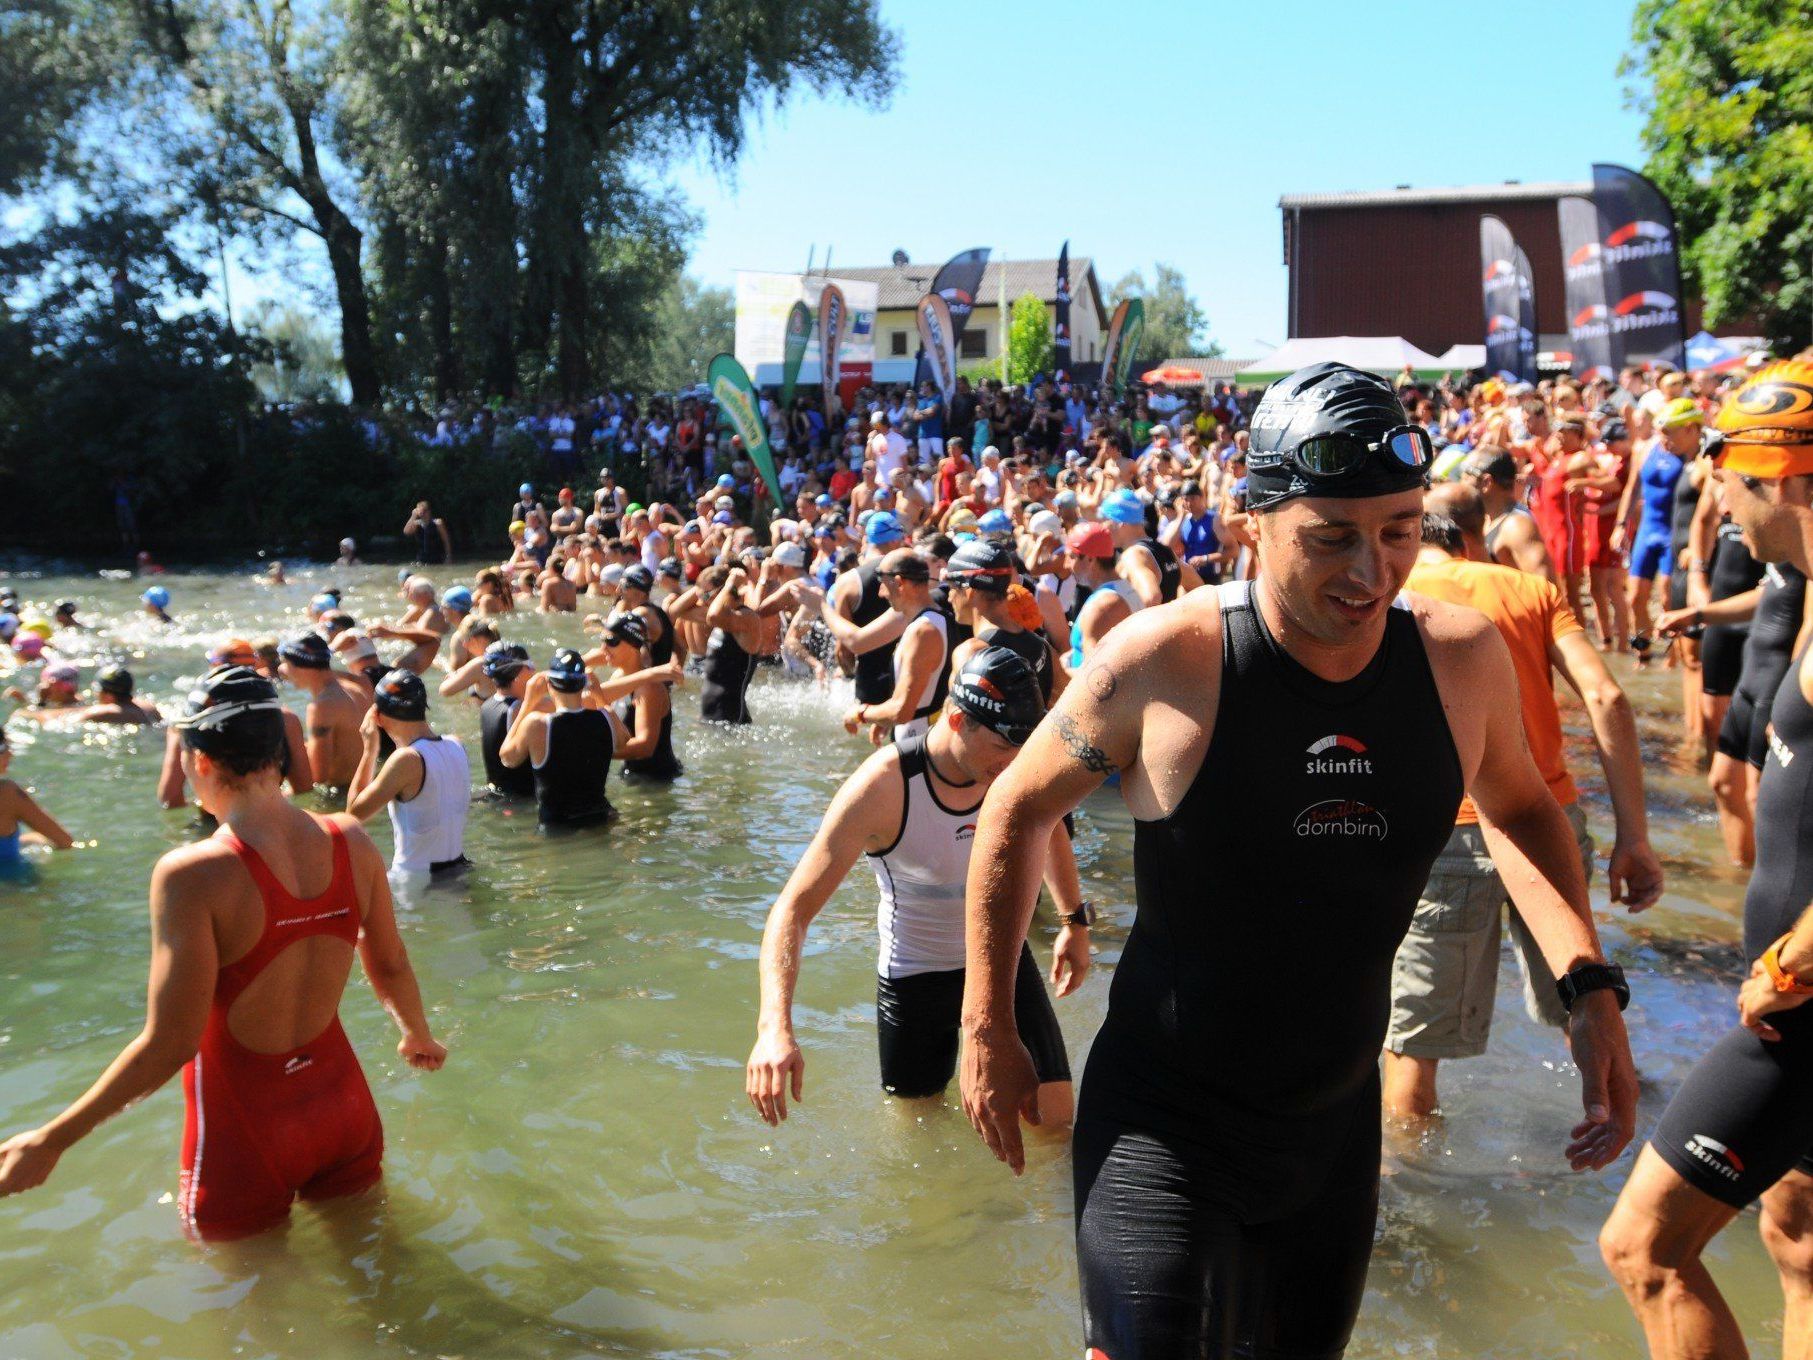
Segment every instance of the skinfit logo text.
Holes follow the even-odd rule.
[[[1330,734],[1307,747],[1306,773],[1312,775],[1343,774],[1373,774],[1372,763],[1367,755],[1367,747],[1357,739],[1343,734]]]

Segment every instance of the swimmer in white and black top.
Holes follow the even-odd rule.
[[[391,872],[401,877],[436,876],[464,867],[463,834],[470,793],[470,773],[466,753],[457,740],[435,734],[427,720],[427,691],[419,675],[400,668],[387,673],[376,685],[373,705],[361,722],[362,756],[348,790],[347,811],[364,822],[388,807],[395,840]],[[387,733],[398,748],[379,767],[379,738]]]
[[[872,756],[842,785],[810,846],[772,909],[762,942],[759,1034],[745,1073],[747,1093],[764,1119],[775,1125],[786,1117],[788,1095],[800,1100],[805,1062],[792,1029],[792,1003],[807,928],[859,857],[869,855],[879,885],[878,1015],[882,1085],[893,1095],[910,1098],[940,1095],[955,1073],[964,972],[964,887],[977,812],[986,791],[1044,715],[1036,678],[1023,659],[1003,648],[988,648],[969,660],[951,686],[952,711],[925,736],[891,744]],[[1040,1078],[1038,1110],[1046,1128],[1067,1127],[1072,1109],[1071,1079],[1063,1041],[1037,968],[1028,949],[1018,963],[1015,1008]],[[1076,990],[1090,965],[1086,911],[1078,900],[1059,900],[1061,920],[1051,977],[1060,998]]]

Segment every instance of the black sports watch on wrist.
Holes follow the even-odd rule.
[[[1619,965],[1594,963],[1578,966],[1557,980],[1556,986],[1564,1008],[1571,1013],[1575,1003],[1580,997],[1595,991],[1609,989],[1616,995],[1621,1013],[1629,1005],[1630,993],[1623,970]]]
[[[1086,928],[1093,927],[1097,920],[1097,911],[1092,903],[1085,900],[1076,912],[1059,914],[1060,923],[1065,926]]]

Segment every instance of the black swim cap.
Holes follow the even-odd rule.
[[[620,585],[640,590],[646,593],[652,591],[654,580],[653,575],[645,565],[638,563],[626,568],[620,580]]]
[[[945,581],[1003,595],[1014,581],[1015,573],[1012,553],[1004,543],[978,538],[969,540],[955,550],[947,562],[944,574]]]
[[[552,689],[566,693],[580,692],[586,687],[588,672],[582,655],[574,649],[562,648],[555,653],[547,672],[549,685]]]
[[[124,666],[116,663],[108,665],[97,674],[96,687],[100,692],[129,700],[133,696],[135,682],[131,672]]]
[[[222,763],[240,776],[278,762],[286,745],[282,712],[275,685],[249,666],[228,665],[215,668],[189,693],[184,713],[169,722],[178,731],[184,744]]]
[[[619,611],[608,617],[605,626],[605,636],[610,642],[644,647],[648,646],[648,631],[644,620],[637,614],[627,611]]]
[[[425,686],[420,676],[405,668],[397,668],[390,671],[374,686],[374,702],[380,714],[398,721],[422,721],[426,718],[428,698]]]
[[[1046,712],[1037,677],[1028,662],[1017,653],[1003,647],[989,646],[976,653],[965,663],[950,688],[950,700],[964,714],[1016,746],[1024,744]]]
[[[331,661],[331,653],[327,641],[316,632],[309,632],[281,641],[277,649],[280,658],[294,666],[306,669],[329,669]]]
[[[530,663],[528,649],[521,644],[499,640],[492,643],[487,647],[482,663],[482,670],[492,682],[499,685],[508,685],[520,671],[528,667]]]
[[[1409,423],[1402,404],[1388,382],[1374,374],[1333,361],[1301,368],[1268,388],[1250,419],[1251,443],[1247,458],[1247,507],[1260,511],[1299,496],[1358,498],[1390,495],[1425,485],[1428,467],[1399,462],[1382,449],[1353,470],[1325,477],[1307,476],[1295,459],[1305,444],[1318,439],[1347,440],[1370,446]]]

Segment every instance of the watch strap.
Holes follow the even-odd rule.
[[[1783,994],[1802,995],[1813,995],[1813,984],[1805,983],[1784,968],[1780,960],[1780,950],[1790,936],[1784,935],[1770,946],[1763,954],[1761,961],[1776,991]]]
[[[1574,1004],[1581,997],[1598,990],[1612,990],[1617,997],[1621,1011],[1627,1007],[1630,996],[1623,969],[1615,964],[1591,963],[1574,968],[1557,980],[1557,990],[1564,1007],[1571,1013]]]

